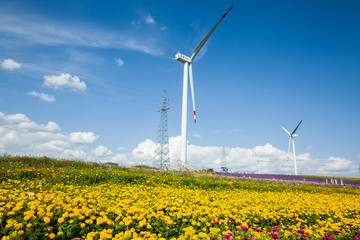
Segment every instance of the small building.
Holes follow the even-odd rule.
[[[118,164],[116,163],[110,162],[106,162],[105,165],[108,166],[118,166]]]

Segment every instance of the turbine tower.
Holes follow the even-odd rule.
[[[227,168],[226,163],[226,150],[223,144],[222,149],[222,153],[221,166],[222,164],[221,168],[222,172],[229,172],[229,168]]]
[[[293,153],[294,163],[294,171],[296,176],[297,174],[297,166],[296,162],[295,147],[295,143],[294,138],[296,138],[299,136],[296,134],[295,133],[302,122],[302,119],[297,126],[293,131],[292,133],[291,133],[282,126],[281,126],[284,130],[289,136],[289,137],[288,154],[287,159],[289,159],[290,146],[292,142]]]
[[[168,129],[167,112],[170,108],[168,106],[169,102],[169,98],[166,97],[166,92],[164,89],[163,94],[162,106],[161,109],[157,111],[160,112],[161,117],[160,118],[158,134],[156,147],[154,161],[154,166],[159,169],[164,170],[168,170],[170,165],[169,152],[169,144]]]
[[[177,60],[184,64],[183,83],[182,109],[181,137],[181,153],[180,160],[187,163],[187,109],[188,101],[187,103],[188,97],[188,78],[190,75],[190,85],[192,97],[193,109],[194,117],[194,121],[196,124],[196,116],[195,105],[194,92],[193,79],[192,68],[192,64],[196,56],[204,45],[213,32],[220,23],[231,9],[232,5],[227,11],[220,19],[216,24],[195,49],[191,57],[186,56],[178,52],[175,56],[175,60]]]

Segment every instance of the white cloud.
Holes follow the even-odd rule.
[[[2,68],[7,69],[13,71],[11,70],[19,69],[21,68],[21,64],[16,62],[12,59],[8,59],[4,60],[1,64]]]
[[[43,93],[39,93],[35,91],[31,91],[33,92],[28,92],[28,94],[33,96],[38,97],[42,100],[47,102],[51,102],[55,101],[55,97],[51,95]]]
[[[312,147],[314,146],[310,145],[305,148],[307,151],[311,149],[312,149]]]
[[[97,48],[105,48],[124,49],[137,51],[153,55],[161,55],[162,51],[156,46],[156,41],[152,40],[144,40],[144,35],[140,33],[129,34],[126,30],[122,33],[116,32],[110,32],[103,29],[82,24],[71,24],[71,25],[61,22],[53,22],[49,19],[45,19],[34,16],[21,15],[15,16],[3,14],[0,14],[0,32],[4,33],[3,36],[8,36],[8,42],[17,40],[23,44],[33,44],[48,45],[52,46],[57,45],[62,45],[81,46]],[[151,15],[148,20],[151,24]]]
[[[200,138],[203,137],[199,134],[193,134],[192,136],[196,138]]]
[[[73,76],[73,78],[70,74],[66,73],[67,74],[63,73],[61,75],[55,76],[57,75],[44,76],[45,80],[43,84],[47,86],[56,90],[67,87],[71,89],[76,90],[84,91],[86,90],[86,86],[85,82],[81,81],[79,77],[77,76]]]
[[[56,123],[52,121],[48,122],[48,125],[38,124],[32,121],[25,121],[20,123],[16,126],[20,129],[24,129],[38,131],[54,132],[58,132],[62,130],[61,129],[60,126]]]
[[[120,67],[124,65],[124,61],[122,59],[118,58],[116,60],[117,65]]]
[[[155,21],[151,15],[150,14],[146,17],[145,22],[148,24],[155,24]]]
[[[121,146],[117,148],[117,150],[122,151],[126,150],[126,148],[122,146]]]
[[[75,132],[68,134],[61,132],[61,128],[57,123],[50,121],[46,124],[40,124],[30,120],[26,115],[22,114],[7,115],[1,112],[0,113],[0,154],[6,153],[15,155],[18,154],[27,154],[53,157],[57,158],[78,159],[85,159],[92,154],[85,151],[87,145],[95,142],[98,136],[91,132]]]
[[[167,28],[168,27],[164,26],[159,29],[162,31],[163,31],[167,29]]]
[[[74,132],[69,135],[69,142],[74,143],[81,143],[86,144],[95,142],[98,138],[100,136],[95,136],[93,132]]]
[[[81,159],[90,161],[113,162],[127,166],[131,166],[139,164],[143,164],[152,166],[154,161],[154,154],[156,143],[149,139],[138,144],[133,150],[128,153],[116,154],[104,145],[99,145],[95,148],[90,148],[89,145],[94,143],[100,137],[92,132],[73,132],[69,134],[64,133],[56,122],[50,121],[46,124],[40,124],[30,120],[26,115],[20,114],[6,115],[0,111],[0,155],[6,153],[15,155],[20,154],[45,155],[50,157],[70,159]],[[262,173],[270,173],[293,174],[294,170],[293,160],[286,161],[287,153],[267,143],[268,144],[252,147],[254,148],[237,147],[225,148],[226,156],[226,164],[232,171],[243,172],[258,172],[259,167]],[[297,155],[298,174],[311,175],[336,176],[357,176],[358,172],[358,164],[348,159],[333,156],[326,158],[314,158],[307,152]],[[220,146],[198,146],[190,143],[188,146],[188,163],[198,168],[213,168],[219,172],[222,162],[222,154],[223,148]],[[169,156],[172,163],[180,158],[180,152],[181,136],[169,138]],[[126,150],[122,146],[118,150]]]
[[[156,143],[152,142],[150,139],[146,139],[144,142],[140,143],[137,147],[133,149],[132,153],[135,157],[144,159],[149,159],[153,158],[154,154],[155,148]]]
[[[59,131],[61,130],[60,126],[56,123],[52,121],[49,121],[47,125],[43,128],[44,130],[52,132]]]
[[[0,112],[0,123],[3,122],[9,123],[26,122],[30,121],[30,120],[26,115],[22,114],[6,115],[4,113]]]
[[[261,173],[293,174],[294,170],[293,160],[286,161],[286,152],[275,147],[268,143],[262,146],[256,146],[252,148],[235,147],[231,148],[225,148],[226,156],[226,164],[231,170],[241,172],[258,172],[260,166]],[[336,158],[332,157],[325,159],[313,159],[309,153],[297,154],[297,167],[299,173],[309,175],[352,176],[356,176],[356,168],[354,171],[355,162],[342,158]],[[213,168],[219,172],[222,162],[222,152],[223,148],[219,146],[199,146],[188,144],[188,163],[198,168]],[[136,146],[132,153],[132,157],[138,162],[144,161],[147,164],[152,165],[155,147],[155,143],[148,139]],[[169,138],[169,156],[172,163],[180,158],[180,152],[181,136]]]
[[[109,156],[113,154],[113,152],[108,149],[104,146],[103,145],[99,145],[97,148],[92,151],[95,155],[95,156],[100,157],[104,157]]]

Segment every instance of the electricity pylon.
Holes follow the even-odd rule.
[[[168,124],[167,115],[167,111],[171,109],[168,106],[169,102],[169,98],[166,97],[166,92],[164,89],[163,94],[162,106],[161,109],[157,111],[160,112],[160,119],[158,133],[157,142],[155,151],[154,155],[154,166],[159,169],[164,170],[168,170],[170,165],[169,150]]]

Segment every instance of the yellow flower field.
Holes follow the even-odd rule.
[[[135,171],[91,169],[69,169],[65,168],[51,169],[22,167],[10,169],[1,169],[0,198],[0,239],[121,239],[280,239],[360,239],[359,229],[360,225],[360,190],[356,188],[322,187],[311,185],[301,186],[249,181],[240,181],[202,176],[139,172]]]

